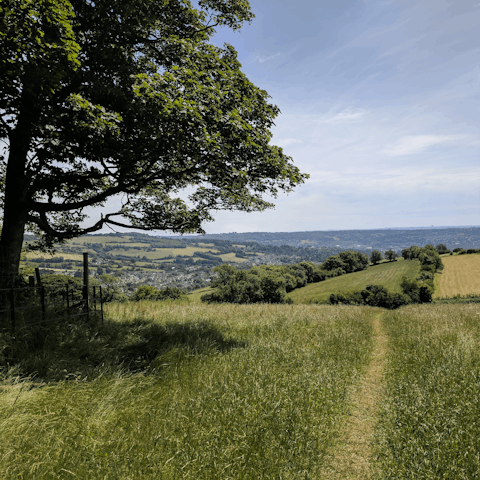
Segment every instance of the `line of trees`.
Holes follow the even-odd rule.
[[[395,309],[407,304],[414,303],[426,303],[431,302],[434,290],[434,274],[443,269],[443,265],[438,248],[429,244],[424,247],[412,246],[401,251],[405,260],[418,260],[420,263],[420,271],[417,278],[409,278],[403,277],[401,285],[402,293],[391,293],[387,289],[380,285],[368,285],[364,290],[345,293],[330,294],[329,301],[332,304],[367,305],[391,309]]]
[[[257,303],[291,303],[286,294],[296,288],[300,288],[310,283],[319,282],[329,278],[368,268],[369,260],[366,254],[353,251],[346,251],[326,259],[323,264],[314,264],[310,262],[301,262],[297,264],[276,266],[270,265],[255,266],[248,270],[241,270],[229,265],[222,265],[214,269],[214,276],[210,285],[214,290],[210,293],[201,296],[202,302],[213,303],[238,303],[242,304]]]

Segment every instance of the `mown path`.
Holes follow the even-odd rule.
[[[346,421],[339,441],[333,448],[325,463],[325,467],[321,479],[360,479],[365,480],[374,478],[375,474],[371,461],[372,455],[372,438],[377,420],[377,413],[383,393],[383,375],[387,346],[387,338],[382,325],[383,311],[374,317],[373,322],[375,344],[371,361],[362,380],[356,387],[353,402],[353,408],[350,415]]]

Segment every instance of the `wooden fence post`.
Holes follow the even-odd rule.
[[[12,333],[15,332],[16,327],[15,322],[15,296],[13,288],[10,291],[10,297],[11,317],[11,323]]]
[[[89,275],[88,256],[88,252],[84,252],[83,255],[83,298],[85,311],[87,318],[87,322],[89,319]]]
[[[100,291],[100,299],[101,317],[101,323],[103,326],[104,320],[103,303],[103,297],[102,290],[102,286],[99,287]]]
[[[70,301],[69,296],[70,292],[69,291],[69,286],[67,282],[66,287],[66,298],[67,312],[67,316],[70,317]]]
[[[42,317],[42,321],[45,322],[46,318],[46,304],[45,287],[41,285],[40,290],[41,299]]]
[[[39,287],[42,286],[41,278],[40,276],[40,272],[38,267],[35,268],[35,273],[37,284]]]

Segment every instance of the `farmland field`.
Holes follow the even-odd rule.
[[[23,257],[30,260],[38,258],[42,258],[49,259],[53,257],[50,254],[42,252],[30,251],[29,252],[23,253],[22,256]],[[57,255],[62,257],[66,260],[70,260],[83,261],[83,256],[82,254],[70,253],[60,253],[62,254]]]
[[[230,253],[219,255],[223,262],[231,262],[242,263],[247,261],[247,259],[241,258],[236,257],[235,253],[231,252],[233,253]]]
[[[444,270],[436,275],[436,285],[434,298],[451,297],[457,295],[480,294],[480,254],[468,254],[466,255],[458,255],[442,257],[442,261],[444,265]]]
[[[161,259],[170,256],[174,257],[178,255],[184,255],[193,256],[195,251],[206,252],[214,252],[218,251],[212,248],[198,247],[184,247],[180,248],[166,248],[152,249],[152,251],[148,251],[145,249],[136,249],[132,248],[126,249],[113,249],[109,252],[111,255],[118,256],[118,255],[147,257],[149,259]]]
[[[418,275],[419,267],[418,261],[404,260],[400,260],[396,262],[386,262],[370,267],[366,270],[352,273],[329,279],[318,283],[310,284],[305,287],[295,290],[287,295],[296,303],[322,303],[326,302],[332,293],[342,293],[356,290],[360,290],[371,284],[383,286],[392,292],[401,292],[400,284],[403,276],[414,277]]]

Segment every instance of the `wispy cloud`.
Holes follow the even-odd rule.
[[[273,60],[277,58],[282,54],[280,52],[270,56],[256,55],[256,60],[260,63],[264,63]]]
[[[422,152],[430,147],[442,144],[453,144],[465,138],[465,135],[410,135],[402,138],[397,143],[387,147],[380,152],[381,153],[391,156],[400,156],[417,154]]]
[[[437,192],[452,193],[472,191],[477,191],[480,178],[480,167],[467,172],[450,169],[442,169],[438,171],[431,169],[418,169],[413,176],[410,169],[399,169],[388,172],[369,172],[365,173],[359,172],[350,172],[322,171],[310,172],[311,177],[307,182],[313,186],[321,184],[324,192],[329,193],[334,192],[361,195],[371,195],[371,193],[394,196],[408,192]]]
[[[346,109],[342,111],[334,114],[328,114],[321,118],[320,122],[325,123],[331,123],[345,121],[353,121],[361,119],[367,115],[368,111],[362,109],[356,110]]]
[[[276,138],[275,143],[280,145],[280,146],[284,147],[296,144],[298,144],[302,143],[302,141],[298,139],[294,138],[287,138],[285,139],[277,139]]]
[[[385,51],[379,55],[378,59],[380,59],[397,54],[398,53],[410,49],[418,44],[419,40],[423,39],[427,35],[423,34],[422,35],[409,39],[408,41],[402,42]]]

